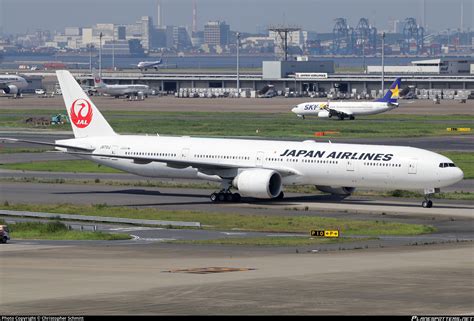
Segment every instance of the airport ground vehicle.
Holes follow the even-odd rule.
[[[7,243],[10,239],[8,227],[7,225],[0,225],[0,243]]]

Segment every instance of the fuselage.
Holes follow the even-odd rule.
[[[398,104],[392,104],[385,102],[379,102],[375,101],[367,102],[360,102],[356,101],[348,102],[312,102],[302,103],[296,106],[292,110],[292,112],[300,116],[311,116],[311,115],[323,117],[329,117],[327,116],[321,116],[326,114],[328,110],[334,110],[349,115],[357,116],[358,115],[369,115],[382,113],[398,107]]]
[[[448,158],[430,151],[410,147],[375,145],[318,143],[313,141],[299,142],[209,138],[116,135],[107,137],[82,138],[56,141],[58,143],[94,149],[93,154],[111,155],[110,157],[96,156],[81,156],[101,164],[139,175],[154,177],[196,178],[219,181],[226,176],[226,172],[200,171],[191,167],[180,168],[175,166],[168,166],[166,162],[138,162],[133,159],[113,158],[114,155],[127,156],[139,158],[159,158],[171,161],[176,160],[207,163],[211,168],[213,164],[221,166],[226,165],[243,170],[250,168],[272,169],[286,174],[282,175],[282,185],[300,185],[305,184],[335,186],[412,189],[439,188],[454,184],[463,178],[463,172],[452,163]],[[236,175],[229,172],[229,176]]]
[[[148,91],[149,87],[146,85],[103,85],[105,86],[100,86],[96,87],[96,90],[101,93],[103,93],[114,96],[114,95],[118,95],[135,94],[139,92],[141,92],[145,93]]]
[[[157,67],[161,64],[161,60],[157,60],[159,61],[143,61],[138,63],[137,67],[140,69],[150,68]]]
[[[4,88],[8,86],[14,86],[21,90],[28,87],[28,82],[22,77],[15,75],[0,75],[0,88]]]

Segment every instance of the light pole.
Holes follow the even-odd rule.
[[[99,44],[99,77],[102,77],[101,71],[102,65],[102,38],[103,36],[102,31],[99,36],[99,41],[100,39]]]
[[[114,25],[114,29],[112,33],[112,39],[113,37],[112,42],[112,70],[116,71],[115,70],[115,27]]]
[[[384,44],[385,32],[382,32],[382,80],[381,84],[382,96],[383,98],[384,92]]]
[[[365,38],[363,41],[363,47],[362,51],[363,55],[363,71],[365,75],[366,72],[366,61],[365,57],[366,59],[365,54]]]
[[[240,34],[238,31],[236,35],[237,37],[237,72],[237,97],[240,97],[240,87],[239,70],[239,56],[240,38]]]
[[[89,50],[89,58],[90,72],[92,75],[92,50],[94,47],[92,43],[91,42],[88,46]]]

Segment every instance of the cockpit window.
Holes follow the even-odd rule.
[[[440,163],[439,166],[441,168],[451,167],[455,167],[457,166],[453,163]]]

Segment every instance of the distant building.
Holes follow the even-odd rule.
[[[334,61],[263,61],[262,70],[262,79],[279,79],[283,78],[294,77],[298,73],[334,73]]]
[[[153,30],[151,40],[151,48],[154,49],[164,48],[167,47],[167,29],[162,27],[158,27],[154,29]]]
[[[412,65],[406,66],[384,66],[384,73],[401,74],[411,74],[422,73],[429,74],[470,74],[470,66],[474,61],[472,58],[441,58],[437,59],[414,61],[411,62]],[[367,66],[367,73],[381,73],[381,66],[378,65],[374,66]]]
[[[192,32],[191,40],[193,48],[194,47],[200,47],[204,42],[204,32],[202,31],[198,31],[196,32]]]
[[[138,39],[141,43],[142,47],[146,50],[149,50],[152,46],[153,41],[152,36],[154,32],[153,22],[151,16],[144,16],[134,24],[125,25],[126,40]]]
[[[204,43],[210,45],[216,45],[225,46],[229,44],[229,40],[230,26],[224,22],[218,21],[210,21],[204,25]]]
[[[142,46],[145,50],[149,50],[150,48],[151,37],[153,26],[152,18],[149,16],[143,16],[139,22],[136,23],[141,25],[141,42]]]
[[[65,36],[82,36],[82,28],[78,27],[66,27],[65,30]]]
[[[191,39],[187,30],[186,27],[180,26],[166,26],[166,47],[181,50],[192,47]]]
[[[287,37],[287,48],[290,55],[298,54],[302,54],[302,49],[306,42],[308,37],[308,33],[301,30],[293,31],[288,32]],[[277,32],[273,31],[269,31],[269,38],[273,39],[275,44],[274,51],[275,55],[282,57],[284,56],[284,40],[281,35]]]

